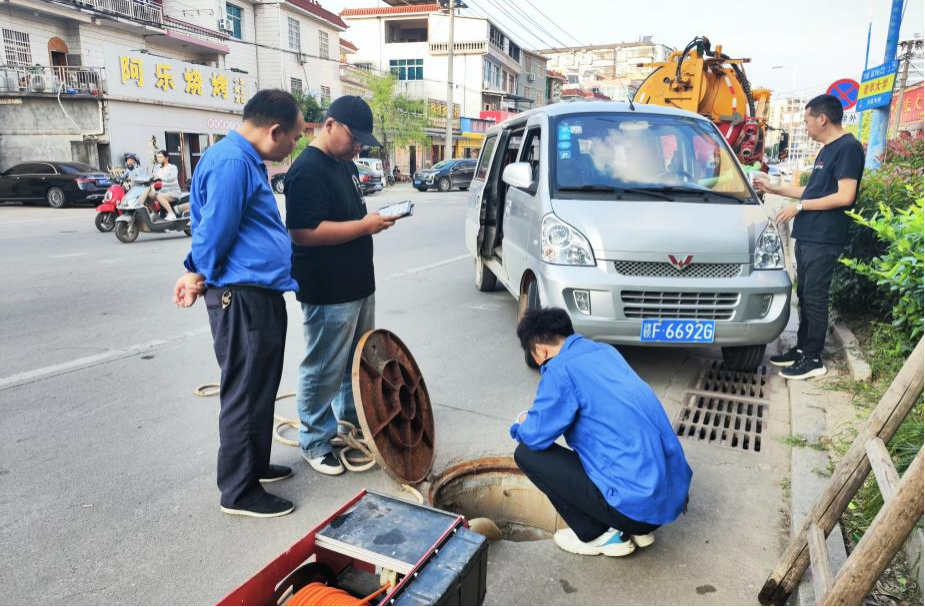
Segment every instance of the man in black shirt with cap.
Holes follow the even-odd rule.
[[[786,205],[776,217],[779,224],[794,219],[792,236],[796,241],[797,291],[799,302],[799,327],[797,345],[783,354],[771,357],[770,363],[785,368],[779,373],[787,379],[802,380],[824,375],[827,371],[821,359],[828,325],[829,290],[838,258],[847,242],[850,219],[844,212],[855,203],[864,169],[865,155],[862,145],[841,127],[843,109],[839,100],[831,95],[821,95],[810,100],[805,109],[804,122],[809,136],[823,145],[815,160],[810,180],[805,187],[771,185],[767,180],[756,180],[757,189],[770,193],[799,199],[798,203]]]
[[[303,457],[315,471],[330,475],[342,474],[345,469],[334,453],[330,441],[336,435],[338,419],[358,425],[352,387],[352,360],[359,338],[374,327],[375,289],[372,236],[392,226],[395,219],[367,211],[353,159],[363,147],[381,145],[372,134],[373,116],[368,104],[359,96],[341,96],[327,110],[320,135],[303,152],[287,172],[285,187],[287,215],[286,222],[293,245],[293,274],[299,285],[298,297],[303,309],[306,351],[300,367],[296,398],[301,421],[299,439]]]

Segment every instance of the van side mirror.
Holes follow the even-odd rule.
[[[502,176],[502,180],[507,184],[513,187],[524,189],[531,189],[534,183],[532,165],[527,162],[518,162],[507,165],[504,170]]]

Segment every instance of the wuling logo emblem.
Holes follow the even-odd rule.
[[[683,271],[690,266],[693,260],[693,255],[688,255],[682,259],[680,257],[682,256],[669,255],[668,257],[671,264],[673,266],[679,271]]]

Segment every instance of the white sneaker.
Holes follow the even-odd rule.
[[[636,546],[640,548],[644,548],[650,546],[655,543],[655,539],[654,534],[651,533],[643,535],[631,535],[631,539]]]
[[[177,219],[176,215],[173,213],[167,213],[165,217],[165,221],[173,221]]]
[[[308,458],[303,452],[303,457],[314,470],[323,474],[335,476],[345,473],[345,469],[341,463],[332,451],[322,456],[314,458]]]
[[[582,542],[571,528],[556,531],[553,539],[558,547],[570,553],[582,555],[601,555],[619,557],[632,553],[635,549],[633,542],[624,540],[618,530],[610,529],[599,537],[587,542]]]

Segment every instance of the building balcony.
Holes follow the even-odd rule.
[[[227,43],[230,38],[229,34],[213,30],[168,16],[164,16],[162,26],[164,33],[152,35],[152,39],[164,44],[178,47],[191,48],[197,52],[208,55],[213,54],[227,54],[231,51]]]
[[[474,42],[454,42],[454,54],[482,54],[486,53],[486,41],[478,41]],[[431,42],[429,45],[429,51],[431,55],[448,55],[449,42]]]
[[[363,87],[367,87],[367,76],[371,73],[368,69],[363,69],[353,65],[342,63],[339,67],[341,81]]]
[[[94,96],[106,93],[105,69],[92,67],[0,65],[0,95],[50,95],[75,96]]]
[[[71,0],[72,4],[80,7],[87,8],[111,15],[124,17],[131,20],[159,26],[163,23],[164,19],[162,7],[159,2],[136,0]]]

